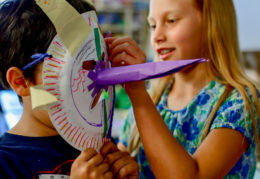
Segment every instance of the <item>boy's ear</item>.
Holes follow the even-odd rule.
[[[30,94],[30,87],[31,86],[27,85],[27,82],[23,74],[23,71],[20,69],[16,67],[12,67],[10,68],[9,68],[6,74],[6,77],[9,84],[14,91],[20,96],[29,96]]]

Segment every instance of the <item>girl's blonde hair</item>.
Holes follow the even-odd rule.
[[[232,0],[191,0],[193,4],[202,14],[203,35],[204,34],[202,41],[204,43],[201,49],[203,57],[210,59],[206,74],[211,75],[218,76],[221,83],[232,86],[238,90],[242,96],[245,104],[244,111],[248,110],[251,118],[254,132],[255,140],[259,147],[260,143],[257,130],[257,125],[260,114],[260,108],[258,102],[258,97],[255,84],[245,75],[239,63],[241,56],[238,43],[237,27],[236,14]],[[167,83],[172,77],[168,76],[166,77],[152,80],[150,86],[150,95],[155,104],[157,104]],[[132,127],[130,135],[128,148],[129,152],[138,151],[141,143],[140,137],[136,125]],[[253,101],[251,101],[246,91],[247,86],[250,90],[253,97]],[[207,121],[213,121],[213,116],[212,115]],[[219,103],[214,107],[217,109],[221,103]],[[254,116],[254,109],[258,116]],[[201,136],[203,140],[205,136]],[[207,128],[202,130],[208,130]],[[207,132],[204,132],[206,136]]]

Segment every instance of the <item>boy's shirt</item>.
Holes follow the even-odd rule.
[[[69,178],[70,173],[70,169],[74,159],[80,154],[80,151],[76,150],[69,144],[63,140],[61,136],[41,137],[29,137],[5,133],[0,139],[0,170],[1,178],[13,178],[11,179],[18,178],[53,179],[63,178],[64,179]]]

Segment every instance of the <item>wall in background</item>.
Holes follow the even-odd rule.
[[[238,21],[239,37],[241,50],[244,51],[260,51],[260,1],[258,0],[233,0],[236,10]]]

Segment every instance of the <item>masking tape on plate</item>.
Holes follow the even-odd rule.
[[[43,90],[43,85],[36,85],[38,86],[34,86],[30,87],[31,98],[32,102],[32,109],[41,110],[47,110],[47,105],[52,104],[58,101],[56,97],[44,89]]]
[[[48,1],[44,0],[36,0],[36,2],[41,8],[53,23],[60,38],[72,56],[73,56],[82,45],[91,32],[92,30],[88,23],[85,20],[67,1],[63,0],[52,0]]]

